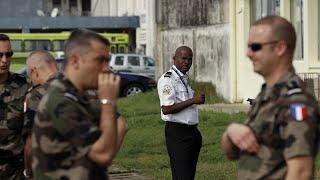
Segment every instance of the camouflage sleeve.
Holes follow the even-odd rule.
[[[67,140],[75,147],[82,147],[87,149],[97,140],[101,133],[97,125],[93,123],[93,117],[89,113],[85,113],[84,107],[76,102],[72,100],[68,99],[64,99],[56,104],[52,109],[51,114],[53,126],[59,133],[61,135]]]
[[[26,95],[25,102],[25,108],[24,119],[24,123],[22,131],[22,136],[23,134],[24,139],[29,135],[31,134],[34,121],[34,119],[38,105],[41,99],[42,98],[36,95],[36,94],[31,91]]]
[[[286,123],[280,128],[280,135],[282,140],[284,140],[284,147],[283,154],[286,160],[298,156],[314,156],[317,150],[317,136],[318,132],[317,127],[318,121],[316,108],[306,104],[302,103],[292,103],[286,111],[284,112],[283,117]]]

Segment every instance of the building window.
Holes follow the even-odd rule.
[[[69,6],[72,7],[77,7],[77,0],[70,0],[69,2]]]
[[[54,7],[59,6],[60,8],[61,4],[61,0],[53,0],[52,3]]]
[[[90,16],[91,6],[91,0],[82,0],[82,15],[85,16]]]
[[[250,0],[250,20],[251,24],[257,20],[263,17],[270,15],[280,15],[280,0]]]
[[[296,46],[294,59],[298,60],[302,60],[304,56],[303,45],[303,30],[304,32],[303,25],[303,14],[302,10],[303,6],[303,0],[291,0],[290,6],[290,17],[291,21],[295,28],[297,36]]]

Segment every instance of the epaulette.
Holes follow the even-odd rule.
[[[78,101],[78,98],[74,95],[70,93],[65,93],[64,96],[75,101]]]
[[[172,72],[169,71],[165,73],[164,77],[171,77],[172,73]]]
[[[29,93],[34,89],[40,86],[40,84],[36,84],[38,85],[34,85],[29,88],[28,87],[27,93]]]
[[[13,74],[9,74],[13,77],[11,78],[19,82],[22,81],[22,82],[26,82],[26,77],[20,74],[16,73],[11,73]]]
[[[286,94],[286,96],[290,96],[294,94],[301,94],[303,92],[301,88],[292,88],[294,89],[289,89]]]
[[[286,93],[286,96],[290,96],[296,94],[301,94],[303,91],[299,85],[299,83],[295,81],[290,81],[286,86],[288,90]]]

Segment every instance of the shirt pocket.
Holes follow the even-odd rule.
[[[179,85],[176,86],[177,94],[177,96],[176,97],[179,102],[184,101],[188,99],[189,99],[187,90],[184,86],[179,84]]]

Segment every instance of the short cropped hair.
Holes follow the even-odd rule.
[[[193,53],[192,49],[190,47],[186,46],[181,46],[177,48],[175,52],[175,54],[173,58],[175,59],[176,56],[182,52],[180,51],[188,51],[192,53]]]
[[[0,41],[10,41],[9,35],[8,37],[6,34],[5,34],[0,34]]]
[[[253,23],[253,26],[262,25],[267,25],[271,27],[272,31],[272,36],[275,37],[275,40],[282,40],[286,43],[288,50],[288,51],[292,56],[294,53],[294,52],[296,44],[296,34],[295,30],[293,26],[289,21],[282,17],[273,15],[275,16],[267,16],[258,20]]]
[[[26,70],[27,70],[27,74],[31,73],[29,71],[28,73],[30,65],[35,66],[39,68],[47,67],[51,65],[55,65],[56,67],[56,61],[53,55],[48,52],[49,51],[41,50],[38,50],[31,52],[28,57],[26,61],[27,66]]]
[[[82,54],[87,54],[91,47],[91,43],[90,40],[95,40],[103,44],[108,47],[110,46],[110,43],[106,38],[99,34],[93,31],[86,29],[76,29],[78,30],[74,30],[70,35],[65,45],[65,55],[66,59],[65,61],[67,64],[68,60],[68,59],[73,52],[76,51],[80,52]]]

